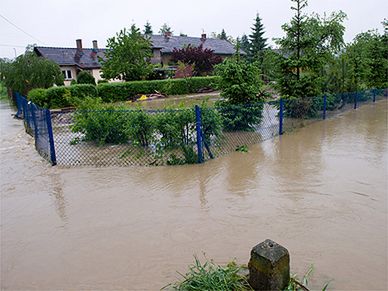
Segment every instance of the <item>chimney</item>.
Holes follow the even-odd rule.
[[[82,39],[77,39],[76,42],[76,46],[78,51],[82,51]]]
[[[92,41],[93,45],[93,49],[97,50],[98,48],[97,40],[94,40]]]
[[[206,33],[202,33],[201,36],[201,40],[203,43],[206,39]]]

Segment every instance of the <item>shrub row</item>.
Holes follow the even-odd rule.
[[[30,91],[28,95],[28,99],[39,106],[45,108],[62,108],[72,106],[74,106],[78,101],[83,99],[88,96],[93,97],[98,97],[98,92],[96,86],[89,84],[78,84],[71,86],[63,86],[53,87],[46,89],[34,89]]]
[[[108,83],[98,85],[99,96],[103,99],[104,102],[114,102],[118,101],[133,100],[137,94],[148,94],[158,92],[169,95],[177,95],[195,93],[200,89],[206,87],[210,87],[215,88],[217,83],[218,77],[194,77],[192,78],[170,79],[161,80],[139,81],[116,83]]]
[[[197,162],[193,150],[196,134],[195,128],[196,122],[194,108],[183,108],[151,112],[138,109],[129,109],[123,106],[118,106],[111,104],[102,104],[100,98],[86,98],[80,105],[74,116],[74,123],[72,127],[72,131],[84,134],[83,140],[95,142],[98,145],[110,144],[131,143],[133,146],[143,148],[154,147],[160,156],[167,150],[181,149],[184,156],[184,161],[176,157],[170,163],[188,163]],[[203,103],[203,120],[204,136],[206,141],[210,145],[212,137],[216,137],[220,135],[222,125],[221,118],[215,110],[209,110]]]
[[[83,99],[87,96],[94,97],[100,96],[104,102],[113,102],[130,100],[134,100],[136,95],[141,94],[148,94],[158,92],[169,95],[176,95],[194,93],[198,92],[199,89],[207,87],[216,88],[218,81],[217,77],[214,76],[210,77],[196,77],[190,78],[144,81],[138,81],[118,83],[101,83],[96,86],[89,84],[79,84],[66,87],[67,86],[52,87],[48,89],[35,89],[30,91],[28,95],[29,100],[42,107],[49,108],[58,108],[72,106],[81,99]]]

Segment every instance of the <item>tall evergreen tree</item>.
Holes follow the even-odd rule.
[[[257,59],[261,62],[262,62],[264,51],[267,46],[266,41],[268,40],[263,36],[265,32],[263,24],[262,25],[262,20],[259,16],[257,13],[254,25],[252,28],[252,34],[249,35],[250,45],[250,54],[252,58]]]
[[[228,40],[228,37],[224,29],[222,29],[221,33],[216,37],[222,40]]]
[[[150,23],[148,22],[150,21],[147,21],[144,27],[144,31],[143,31],[145,35],[152,35],[153,33],[152,27]]]
[[[245,53],[249,54],[250,50],[250,45],[249,40],[247,36],[248,35],[243,34],[240,41],[241,48]]]

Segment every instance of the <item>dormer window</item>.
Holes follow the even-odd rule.
[[[63,74],[65,80],[72,80],[72,74],[71,70],[62,70],[62,74]]]

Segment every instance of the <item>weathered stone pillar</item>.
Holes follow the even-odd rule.
[[[249,272],[249,283],[254,290],[283,290],[288,285],[290,278],[290,269],[289,265],[290,259],[288,250],[282,246],[271,240],[268,239],[263,242],[255,246],[251,251],[251,257],[248,264]]]

